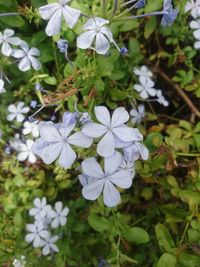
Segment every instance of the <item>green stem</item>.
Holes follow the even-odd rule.
[[[59,67],[57,54],[54,40],[52,43],[54,56],[55,64],[56,68],[56,72],[57,80],[59,80]]]
[[[176,155],[180,156],[193,157],[199,157],[200,155],[200,153],[176,153]]]
[[[179,244],[181,245],[183,242],[185,238],[187,231],[189,227],[189,222],[187,222],[185,226],[184,231],[183,233]]]

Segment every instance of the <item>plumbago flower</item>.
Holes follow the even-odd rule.
[[[14,46],[20,45],[21,41],[21,39],[17,37],[14,37],[15,32],[13,30],[9,29],[5,29],[3,33],[0,32],[0,44],[2,45],[1,48],[1,53],[6,56],[7,56],[7,57],[11,55],[12,51],[13,50],[11,45],[16,45]]]
[[[19,161],[23,161],[27,160],[31,163],[33,164],[34,163],[38,160],[37,159],[35,155],[32,150],[32,149],[34,142],[33,140],[28,139],[25,144],[23,143],[22,143],[18,145],[18,149],[19,155],[18,153],[17,158]]]
[[[47,201],[45,197],[44,197],[40,200],[39,198],[35,198],[33,202],[34,206],[33,208],[29,210],[29,214],[30,216],[34,216],[35,218],[35,220],[40,220],[46,217],[51,209],[51,206],[49,205],[47,205]]]
[[[121,199],[119,191],[117,190],[115,186],[124,189],[130,188],[132,184],[132,179],[129,174],[127,170],[119,170],[119,167],[122,161],[122,157],[120,153],[117,152],[111,157],[104,159],[104,169],[103,171],[100,165],[95,158],[89,158],[83,161],[82,164],[83,175],[86,175],[94,179],[89,184],[84,185],[82,191],[83,197],[89,200],[96,200],[100,195],[103,191],[103,200],[106,206],[113,207],[120,203]]]
[[[164,0],[163,9],[163,16],[161,21],[161,25],[164,26],[171,26],[177,17],[178,13],[179,13],[179,9],[174,9],[172,5],[172,0]]]
[[[38,70],[41,68],[41,64],[37,58],[35,58],[40,56],[40,51],[36,48],[29,48],[28,44],[24,41],[21,41],[20,46],[21,49],[13,49],[12,54],[11,52],[12,57],[16,58],[20,60],[18,66],[20,70],[24,72],[30,70],[32,66],[34,70]]]
[[[169,106],[169,102],[167,101],[163,95],[161,90],[157,90],[156,94],[157,98],[156,101],[160,104],[166,107]]]
[[[146,67],[148,66],[143,65],[143,66],[136,68],[135,67],[133,71],[135,75],[140,76],[144,76],[146,79],[149,78],[153,77],[153,73]]]
[[[77,39],[77,47],[81,48],[82,49],[87,49],[89,48],[94,50],[99,54],[105,55],[108,51],[110,47],[110,43],[115,43],[113,39],[112,33],[105,25],[109,24],[109,21],[98,17],[94,17],[96,18],[91,18],[87,21],[83,27],[83,28],[86,32],[81,34]]]
[[[22,114],[24,114],[28,113],[30,109],[29,107],[24,107],[25,103],[24,102],[20,102],[16,105],[12,104],[8,106],[8,111],[11,113],[7,116],[7,120],[10,121],[14,120],[15,118],[18,122],[22,122],[25,118],[26,117]]]
[[[186,12],[191,11],[191,14],[193,18],[196,18],[200,16],[200,0],[191,0],[187,2],[185,8],[185,12],[188,13]]]
[[[21,259],[14,259],[14,261],[12,263],[14,267],[25,267],[26,263],[26,257],[22,255],[20,258]]]
[[[1,78],[0,81],[0,94],[4,93],[6,91],[4,87],[4,82]]]
[[[30,121],[25,121],[23,124],[24,129],[23,129],[22,133],[25,135],[32,134],[32,136],[36,138],[39,137],[39,130],[38,126],[39,122],[38,121],[28,122]]]
[[[52,228],[56,228],[60,226],[64,226],[66,224],[67,220],[67,218],[66,218],[69,212],[69,208],[67,207],[63,208],[63,203],[59,201],[55,203],[55,207],[54,211],[53,209],[49,212],[49,216],[52,220],[51,225]]]
[[[59,237],[58,235],[52,236],[51,236],[49,232],[48,235],[43,238],[40,243],[40,246],[43,247],[42,252],[43,255],[48,255],[55,252],[59,252],[59,249],[58,248],[54,243],[58,241]]]
[[[129,176],[130,174],[131,179],[133,179],[135,175],[135,161],[132,159],[128,159],[124,156],[122,159],[122,161],[119,167],[119,170],[123,170],[128,171]]]
[[[139,79],[140,84],[135,84],[134,87],[135,90],[140,93],[140,95],[143,99],[147,99],[150,96],[155,96],[156,94],[156,89],[154,88],[155,84],[152,80],[143,76],[140,76]]]
[[[81,11],[77,9],[72,8],[67,5],[70,1],[71,0],[60,0],[56,3],[49,4],[39,8],[39,12],[41,16],[44,20],[49,20],[49,21],[46,28],[46,35],[51,36],[55,35],[59,33],[61,29],[62,18],[64,18],[64,20],[68,26],[68,27],[72,29],[74,27],[78,20],[81,14]]]
[[[43,123],[39,125],[40,138],[36,142],[33,148],[34,153],[42,158],[46,164],[50,164],[58,158],[59,165],[65,169],[69,168],[74,162],[76,158],[76,154],[70,145],[75,145],[75,146],[87,148],[91,146],[93,140],[80,131],[75,133],[71,135],[70,134],[74,129],[76,125],[76,122],[65,124],[61,123],[59,124],[47,123]]]
[[[135,138],[135,129],[129,127],[125,124],[129,119],[129,113],[122,107],[116,108],[111,117],[109,112],[107,108],[103,106],[99,106],[95,108],[95,113],[97,120],[101,123],[90,122],[83,126],[82,132],[86,135],[92,138],[96,138],[103,137],[98,144],[97,149],[97,153],[101,156],[105,157],[109,157],[114,153],[116,146],[114,141],[118,138],[123,142],[132,142]]]
[[[39,222],[35,221],[34,224],[27,224],[26,226],[26,230],[29,232],[25,237],[26,242],[31,243],[33,242],[33,247],[38,248],[36,247],[41,247],[42,245],[41,243],[42,239],[48,238],[49,234],[49,233],[44,227],[44,226],[43,222]]]

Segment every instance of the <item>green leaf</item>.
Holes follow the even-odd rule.
[[[2,22],[7,25],[5,26],[18,27],[22,27],[24,24],[25,23],[22,17],[18,15],[14,16],[12,16],[0,17],[0,22]],[[16,9],[13,5],[11,9],[11,7],[8,7],[4,5],[0,4],[0,13],[14,13],[18,11]]]
[[[123,233],[122,234],[122,235],[126,240],[131,241],[138,244],[142,243],[146,243],[149,242],[150,238],[148,233],[143,229],[138,227],[134,227],[130,228],[129,227],[125,227],[125,229]]]
[[[155,17],[151,17],[145,25],[144,31],[144,35],[145,39],[148,39],[153,32],[154,32],[157,27],[157,18]]]
[[[160,258],[157,264],[157,267],[175,267],[177,262],[177,260],[175,256],[168,253],[164,253]]]
[[[48,77],[44,79],[45,83],[49,84],[50,85],[56,85],[57,83],[57,81],[55,77]]]
[[[174,248],[174,242],[170,234],[170,233],[166,227],[162,224],[158,223],[155,228],[156,234],[157,239],[160,247],[166,251],[169,252],[171,252],[172,248]]]
[[[107,219],[103,217],[101,217],[93,213],[91,214],[90,214],[88,218],[88,222],[93,229],[99,232],[102,232],[110,229],[111,225],[111,224],[108,219]]]

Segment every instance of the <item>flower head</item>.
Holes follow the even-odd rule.
[[[78,20],[81,14],[80,10],[69,7],[67,3],[70,1],[68,0],[60,0],[56,3],[52,3],[39,8],[39,12],[41,16],[44,20],[49,20],[49,21],[46,28],[46,33],[48,36],[52,36],[57,34],[60,32],[61,28],[62,18],[64,18],[64,20],[71,30],[74,27]]]
[[[22,114],[24,114],[28,113],[30,109],[29,107],[24,107],[25,103],[24,102],[20,102],[16,105],[12,104],[8,106],[8,111],[11,113],[7,116],[7,120],[10,121],[14,120],[15,118],[18,122],[22,122],[25,118],[26,117]]]
[[[33,150],[36,154],[40,156],[46,164],[50,164],[59,158],[59,165],[65,169],[69,168],[74,162],[76,158],[76,154],[72,148],[71,145],[88,148],[92,143],[92,139],[81,132],[81,131],[74,133],[71,136],[70,134],[75,127],[76,123],[72,123],[64,125],[64,124],[43,123],[39,125],[39,130],[41,138],[37,140],[35,146],[34,144]]]
[[[17,37],[14,37],[15,32],[13,30],[9,29],[5,29],[3,33],[0,32],[0,44],[2,45],[1,48],[1,53],[6,56],[10,56],[12,52],[13,49],[12,49],[11,45],[16,45],[14,46],[20,45],[21,41],[21,39]]]
[[[191,14],[193,18],[198,18],[200,15],[200,0],[189,0],[186,4],[185,8],[185,12],[191,11]]]
[[[68,41],[63,39],[59,39],[61,40],[57,41],[57,46],[61,53],[66,53],[68,49],[68,45],[69,47],[68,42]]]
[[[35,220],[41,220],[45,218],[47,216],[51,209],[51,206],[49,205],[47,205],[47,201],[45,197],[41,198],[43,199],[35,198],[33,202],[34,206],[34,207],[29,210],[29,214],[30,216],[34,216]]]
[[[163,95],[161,90],[157,90],[156,94],[157,98],[158,99],[156,99],[158,103],[166,107],[169,106],[169,102],[167,101]]]
[[[171,3],[173,1],[171,0],[164,0],[163,11],[163,16],[161,21],[161,25],[164,26],[171,26],[177,17],[178,13],[179,13],[179,9],[174,9]]]
[[[52,219],[51,226],[52,228],[56,228],[60,226],[64,226],[66,224],[67,220],[67,218],[66,218],[69,212],[69,208],[67,207],[63,208],[63,203],[59,201],[55,203],[55,210],[52,209],[49,213],[49,217]]]
[[[141,123],[141,122],[145,117],[145,107],[144,105],[140,105],[136,108],[138,109],[132,109],[130,112],[130,116],[132,117],[131,121],[133,124],[137,123]]]
[[[118,170],[122,160],[122,157],[120,153],[116,152],[112,157],[104,159],[104,171],[100,165],[95,158],[89,158],[83,161],[82,164],[83,174],[93,178],[92,182],[88,184],[84,185],[82,191],[83,197],[89,200],[96,200],[100,195],[103,191],[103,200],[106,206],[113,207],[120,203],[121,199],[119,191],[117,190],[115,186],[125,189],[129,188],[132,184],[132,180],[130,176],[127,171],[123,170]]]
[[[20,48],[22,49],[13,49],[13,50],[11,55],[15,58],[19,59],[20,60],[18,66],[20,70],[24,72],[30,70],[32,66],[34,70],[38,70],[41,68],[41,64],[37,58],[35,58],[40,56],[40,53],[38,49],[36,48],[32,48],[30,49],[28,45],[25,41],[22,41],[20,44]]]
[[[138,68],[134,68],[133,72],[134,72],[135,75],[140,76],[144,76],[146,79],[149,78],[153,77],[153,73],[147,68],[148,67],[144,65]]]
[[[32,136],[36,138],[39,137],[39,132],[38,123],[40,122],[36,121],[30,122],[29,121],[25,121],[23,125],[24,128],[22,132],[25,135],[32,134]]]
[[[48,255],[55,252],[59,252],[59,251],[58,247],[54,244],[59,238],[59,236],[58,235],[52,236],[51,235],[49,232],[48,235],[43,238],[40,243],[40,246],[43,247],[42,252],[43,255]]]
[[[44,228],[44,224],[42,222],[38,222],[36,220],[34,224],[27,224],[26,226],[26,230],[29,232],[25,237],[26,242],[30,243],[33,242],[33,247],[41,247],[43,243],[42,244],[42,239],[48,238],[49,234],[49,232],[45,229]]]
[[[149,78],[143,77],[145,76],[140,76],[139,79],[140,84],[135,84],[134,87],[135,90],[140,93],[140,95],[143,99],[147,99],[150,96],[155,96],[156,94],[156,89],[154,87],[155,83]]]
[[[95,50],[98,54],[102,54],[105,55],[108,51],[110,47],[110,43],[114,42],[113,38],[112,33],[105,25],[109,24],[109,21],[98,17],[94,17],[96,18],[91,18],[87,21],[83,27],[83,30],[87,31],[83,33],[77,38],[77,47],[81,48],[82,49],[86,49],[90,48]]]
[[[18,153],[17,158],[19,161],[23,161],[27,160],[31,163],[35,163],[37,160],[36,156],[35,155],[32,150],[32,149],[34,142],[34,141],[29,139],[25,142],[27,143],[21,143],[18,145],[18,149],[19,155]]]
[[[127,111],[122,107],[116,108],[111,117],[109,112],[107,108],[103,106],[99,106],[95,108],[95,113],[97,120],[101,123],[90,122],[83,126],[82,132],[86,135],[93,138],[97,138],[102,137],[102,138],[98,144],[97,149],[98,154],[104,157],[110,157],[114,152],[116,147],[115,143],[116,137],[125,142],[130,142],[134,140],[134,135],[135,131],[131,128],[124,124],[129,120],[129,115]]]

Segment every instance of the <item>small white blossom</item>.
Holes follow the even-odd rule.
[[[105,55],[108,51],[110,47],[110,43],[114,43],[112,33],[105,25],[109,24],[109,21],[98,17],[94,17],[96,18],[91,18],[87,21],[83,27],[83,30],[87,31],[83,33],[77,38],[77,47],[81,48],[82,49],[86,49],[90,48],[95,50],[98,54],[102,54]]]
[[[24,107],[25,103],[23,102],[19,102],[16,106],[13,104],[12,104],[8,106],[8,111],[11,113],[7,116],[7,120],[10,121],[14,120],[15,118],[18,122],[22,122],[25,118],[26,117],[22,114],[24,114],[28,113],[30,109],[29,107]]]
[[[17,151],[18,151],[19,147],[19,146],[22,142],[20,138],[20,136],[17,132],[17,134],[15,134],[14,138],[15,139],[9,142],[11,148]]]
[[[137,109],[132,109],[130,112],[130,116],[132,117],[131,121],[133,124],[137,123],[141,123],[141,122],[145,117],[145,106],[143,105],[139,105]]]
[[[44,230],[44,226],[42,222],[39,222],[38,224],[37,220],[34,224],[28,224],[26,225],[26,229],[29,233],[25,237],[26,242],[30,243],[33,242],[33,247],[41,247],[43,243],[42,244],[42,239],[48,238],[49,234],[49,233],[45,228]]]
[[[185,8],[185,12],[191,11],[191,14],[193,18],[196,18],[200,16],[200,0],[191,0],[187,2]]]
[[[85,135],[93,138],[97,138],[102,137],[98,144],[97,149],[98,154],[104,157],[110,157],[114,152],[116,147],[115,143],[116,137],[125,142],[129,142],[133,141],[135,137],[134,138],[135,130],[124,124],[129,120],[129,115],[125,108],[121,107],[115,109],[111,117],[109,112],[107,108],[103,106],[99,106],[95,108],[95,113],[97,120],[101,123],[95,123],[91,122],[83,126],[82,131]]]
[[[162,105],[166,107],[169,106],[169,102],[167,101],[163,95],[161,90],[157,90],[156,95],[158,97],[157,102]]]
[[[17,37],[14,37],[15,32],[13,30],[9,29],[5,29],[3,33],[0,32],[0,44],[2,45],[1,49],[1,53],[6,56],[10,56],[12,52],[12,48],[11,45],[15,45],[16,46],[20,44],[21,43],[21,39]]]
[[[143,77],[145,76],[140,76],[139,79],[140,84],[135,84],[134,87],[135,90],[140,93],[140,95],[143,99],[147,99],[150,96],[155,96],[156,94],[156,89],[154,87],[155,83],[149,78]]]
[[[46,33],[48,36],[52,36],[57,34],[61,31],[62,17],[71,30],[74,27],[78,20],[81,14],[80,10],[69,7],[67,3],[70,1],[68,0],[59,0],[58,3],[52,3],[39,8],[39,12],[41,16],[44,20],[49,20],[49,21],[46,28]]]
[[[5,93],[3,92],[7,92],[6,91],[4,87],[4,82],[1,78],[0,81],[0,94]]]
[[[13,263],[12,263],[14,267],[25,267],[26,263],[26,262],[25,258],[26,260],[25,256],[22,255],[20,259],[14,259]]]
[[[35,207],[29,210],[29,214],[30,216],[34,216],[35,218],[35,220],[41,220],[48,216],[48,215],[51,210],[51,206],[49,205],[47,205],[47,201],[45,197],[41,198],[43,199],[35,198],[33,202],[34,206]]]
[[[49,216],[52,220],[51,226],[52,228],[56,228],[60,226],[64,226],[66,224],[67,220],[67,218],[66,218],[69,212],[69,208],[67,207],[66,206],[63,210],[63,203],[59,201],[55,203],[55,210],[52,209],[49,213]]]
[[[36,121],[30,122],[29,121],[25,121],[23,125],[24,128],[22,132],[25,135],[32,134],[32,136],[36,138],[39,137],[39,130],[38,123],[40,122]]]
[[[69,168],[74,162],[76,158],[76,154],[70,145],[74,145],[79,147],[83,147],[87,148],[91,146],[93,140],[81,132],[81,131],[74,133],[71,136],[70,134],[75,127],[76,123],[70,123],[65,125],[61,124],[44,123],[39,125],[39,130],[41,138],[39,138],[33,148],[33,150],[37,155],[41,157],[46,164],[50,164],[59,158],[59,165],[65,169]]]
[[[59,236],[55,235],[57,236],[51,236],[50,233],[42,239],[40,244],[43,248],[42,250],[42,254],[45,255],[45,256],[55,252],[59,252],[59,251],[58,247],[54,244],[59,238]]]
[[[34,142],[33,140],[28,139],[25,144],[23,143],[22,143],[18,145],[18,149],[19,155],[18,153],[17,158],[19,161],[23,161],[28,160],[31,164],[35,163],[37,159],[35,155],[32,150],[32,149]]]
[[[96,200],[100,195],[103,191],[103,200],[106,206],[113,207],[120,203],[121,199],[119,191],[117,190],[115,186],[124,189],[130,188],[132,184],[132,180],[128,172],[124,170],[118,170],[122,160],[121,153],[116,152],[112,157],[104,159],[104,169],[103,171],[100,165],[95,158],[89,158],[83,161],[82,164],[83,174],[88,176],[94,179],[91,183],[84,185],[82,191],[83,197],[89,200]]]
[[[131,160],[125,158],[127,157],[123,157],[122,161],[119,167],[119,170],[123,170],[128,171],[129,175],[130,175],[131,179],[133,179],[135,175],[135,163],[133,159]]]
[[[38,70],[41,68],[41,64],[37,58],[35,58],[40,56],[40,51],[36,48],[29,48],[28,44],[24,41],[23,40],[20,44],[20,48],[22,49],[13,49],[12,53],[11,55],[15,58],[16,58],[20,60],[18,66],[20,70],[24,72],[30,70],[32,66],[34,70]]]
[[[150,77],[149,78],[153,77],[153,73],[147,68],[148,67],[144,65],[139,68],[134,68],[133,73],[134,71],[135,75],[140,76],[144,76],[146,78]]]

